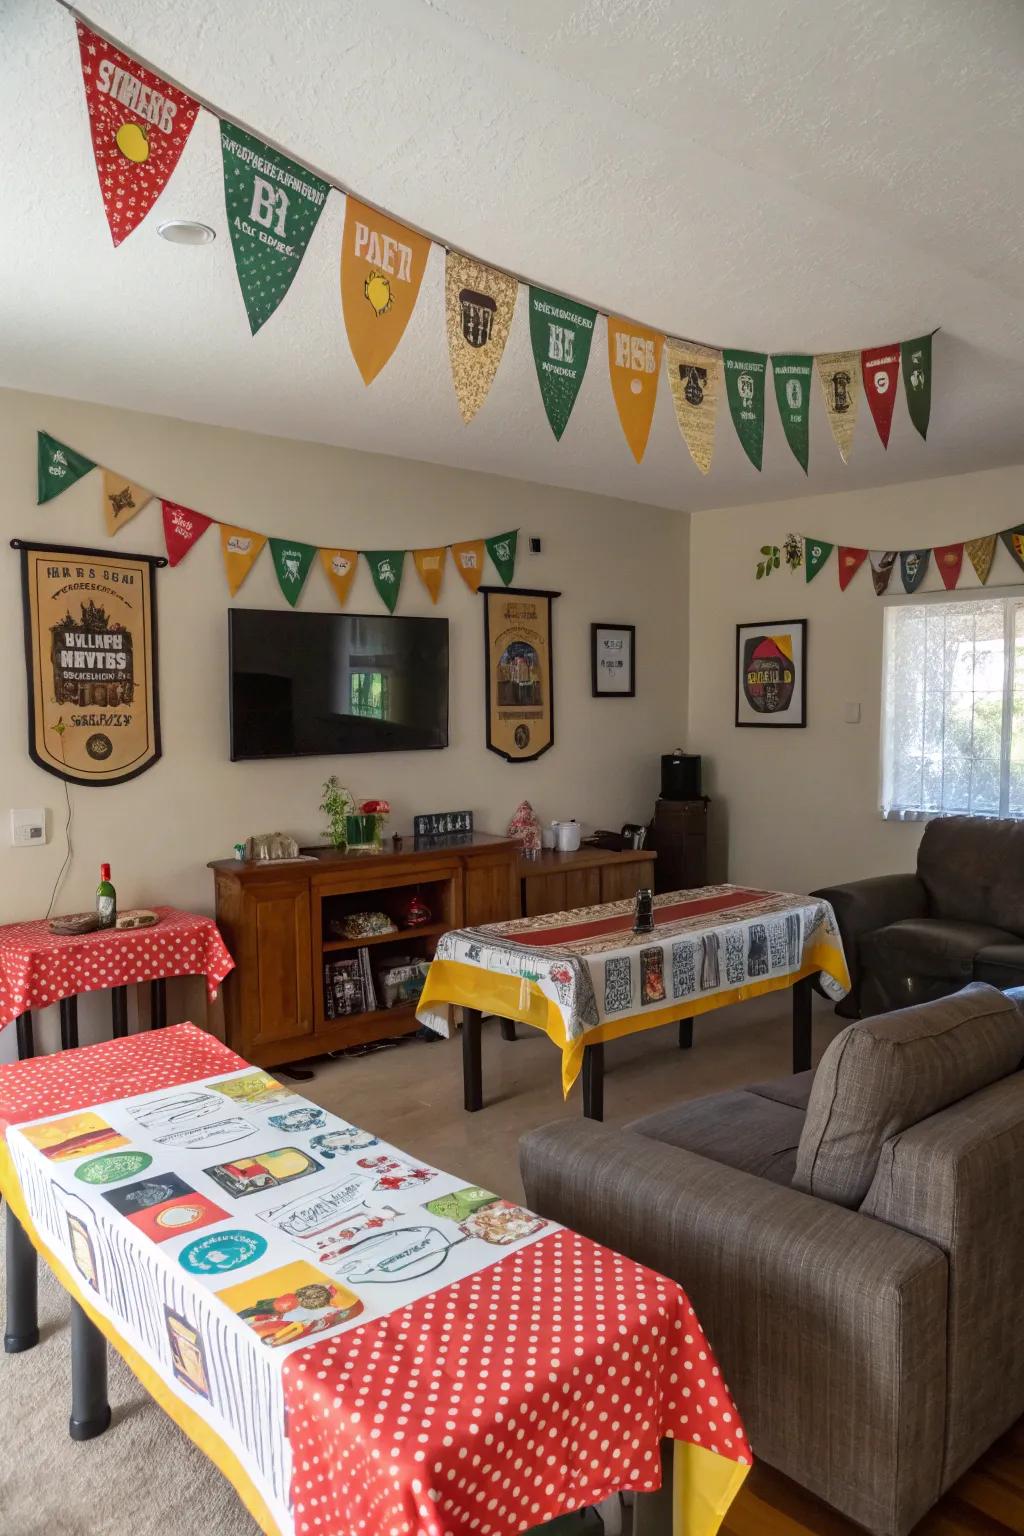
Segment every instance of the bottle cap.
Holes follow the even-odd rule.
[[[100,875],[101,881],[109,882],[110,878],[110,864],[105,863],[100,866]]]

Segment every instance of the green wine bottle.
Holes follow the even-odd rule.
[[[115,928],[117,915],[116,892],[110,880],[110,864],[102,864],[100,868],[100,880],[96,894],[96,906],[100,929]]]

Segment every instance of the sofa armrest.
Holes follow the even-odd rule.
[[[851,980],[851,991],[836,1010],[844,1017],[860,1017],[860,986],[859,941],[862,935],[897,921],[927,916],[928,900],[924,885],[916,874],[894,874],[868,878],[817,890],[810,894],[829,902],[833,909],[842,939]]]
[[[933,1244],[883,1223],[667,1144],[581,1118],[532,1131],[520,1141],[521,1170],[530,1207],[679,1281],[691,1299],[745,1420],[754,1452],[876,1533],[901,1536],[940,1495],[945,1416],[947,1260]]]

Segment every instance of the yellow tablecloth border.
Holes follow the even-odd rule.
[[[750,1471],[750,1464],[741,1464],[694,1443],[676,1440],[673,1445],[673,1536],[716,1536],[724,1518]]]

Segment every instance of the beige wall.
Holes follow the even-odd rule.
[[[543,819],[576,816],[590,827],[648,818],[658,787],[658,757],[681,737],[686,697],[687,519],[659,509],[409,461],[216,429],[46,397],[0,390],[0,514],[4,551],[0,557],[1,684],[7,728],[0,754],[0,922],[42,914],[64,853],[64,787],[28,759],[19,559],[6,545],[12,535],[97,547],[106,545],[96,473],[42,509],[35,506],[35,432],[39,428],[179,502],[247,526],[320,544],[386,547],[439,543],[521,527],[516,585],[561,590],[554,608],[556,745],[534,764],[510,765],[485,749],[481,606],[450,567],[436,611],[408,562],[399,612],[446,614],[451,622],[450,747],[444,751],[232,764],[228,759],[226,589],[216,531],[211,529],[179,568],[158,573],[163,759],[139,779],[111,788],[72,787],[74,859],[56,906],[62,912],[92,905],[99,861],[109,859],[122,906],[168,903],[211,911],[213,882],[205,866],[247,833],[282,829],[308,842],[318,838],[320,782],[333,771],[359,796],[386,796],[395,812],[389,830],[409,830],[414,812],[470,807],[482,830],[502,831],[518,801],[527,796]],[[593,700],[590,688],[589,625],[594,620],[637,624],[638,678],[636,700]],[[8,808],[47,807],[51,840],[43,850],[10,849]],[[266,551],[235,600],[240,605],[286,610]],[[159,507],[153,504],[118,536],[121,547],[163,553]],[[322,572],[314,566],[300,602],[304,610],[336,607]],[[348,604],[353,612],[383,610],[362,564]],[[530,533],[543,537],[542,555],[526,552]]]
[[[879,744],[883,609],[865,565],[844,594],[839,591],[835,554],[810,585],[783,565],[766,580],[755,580],[756,554],[763,543],[781,544],[790,530],[847,545],[911,548],[946,543],[989,533],[1024,520],[1024,468],[1010,468],[932,481],[697,514],[690,524],[690,680],[688,749],[705,755],[705,791],[713,796],[713,873],[730,879],[803,891],[825,883],[912,868],[921,825],[884,823],[879,816]],[[734,724],[735,624],[790,618],[808,619],[808,724],[805,730],[737,729]],[[1019,571],[1000,545],[988,586],[1012,585]],[[861,703],[861,724],[843,723],[846,702]],[[966,561],[961,590],[979,589]],[[933,568],[923,590],[943,590]]]

